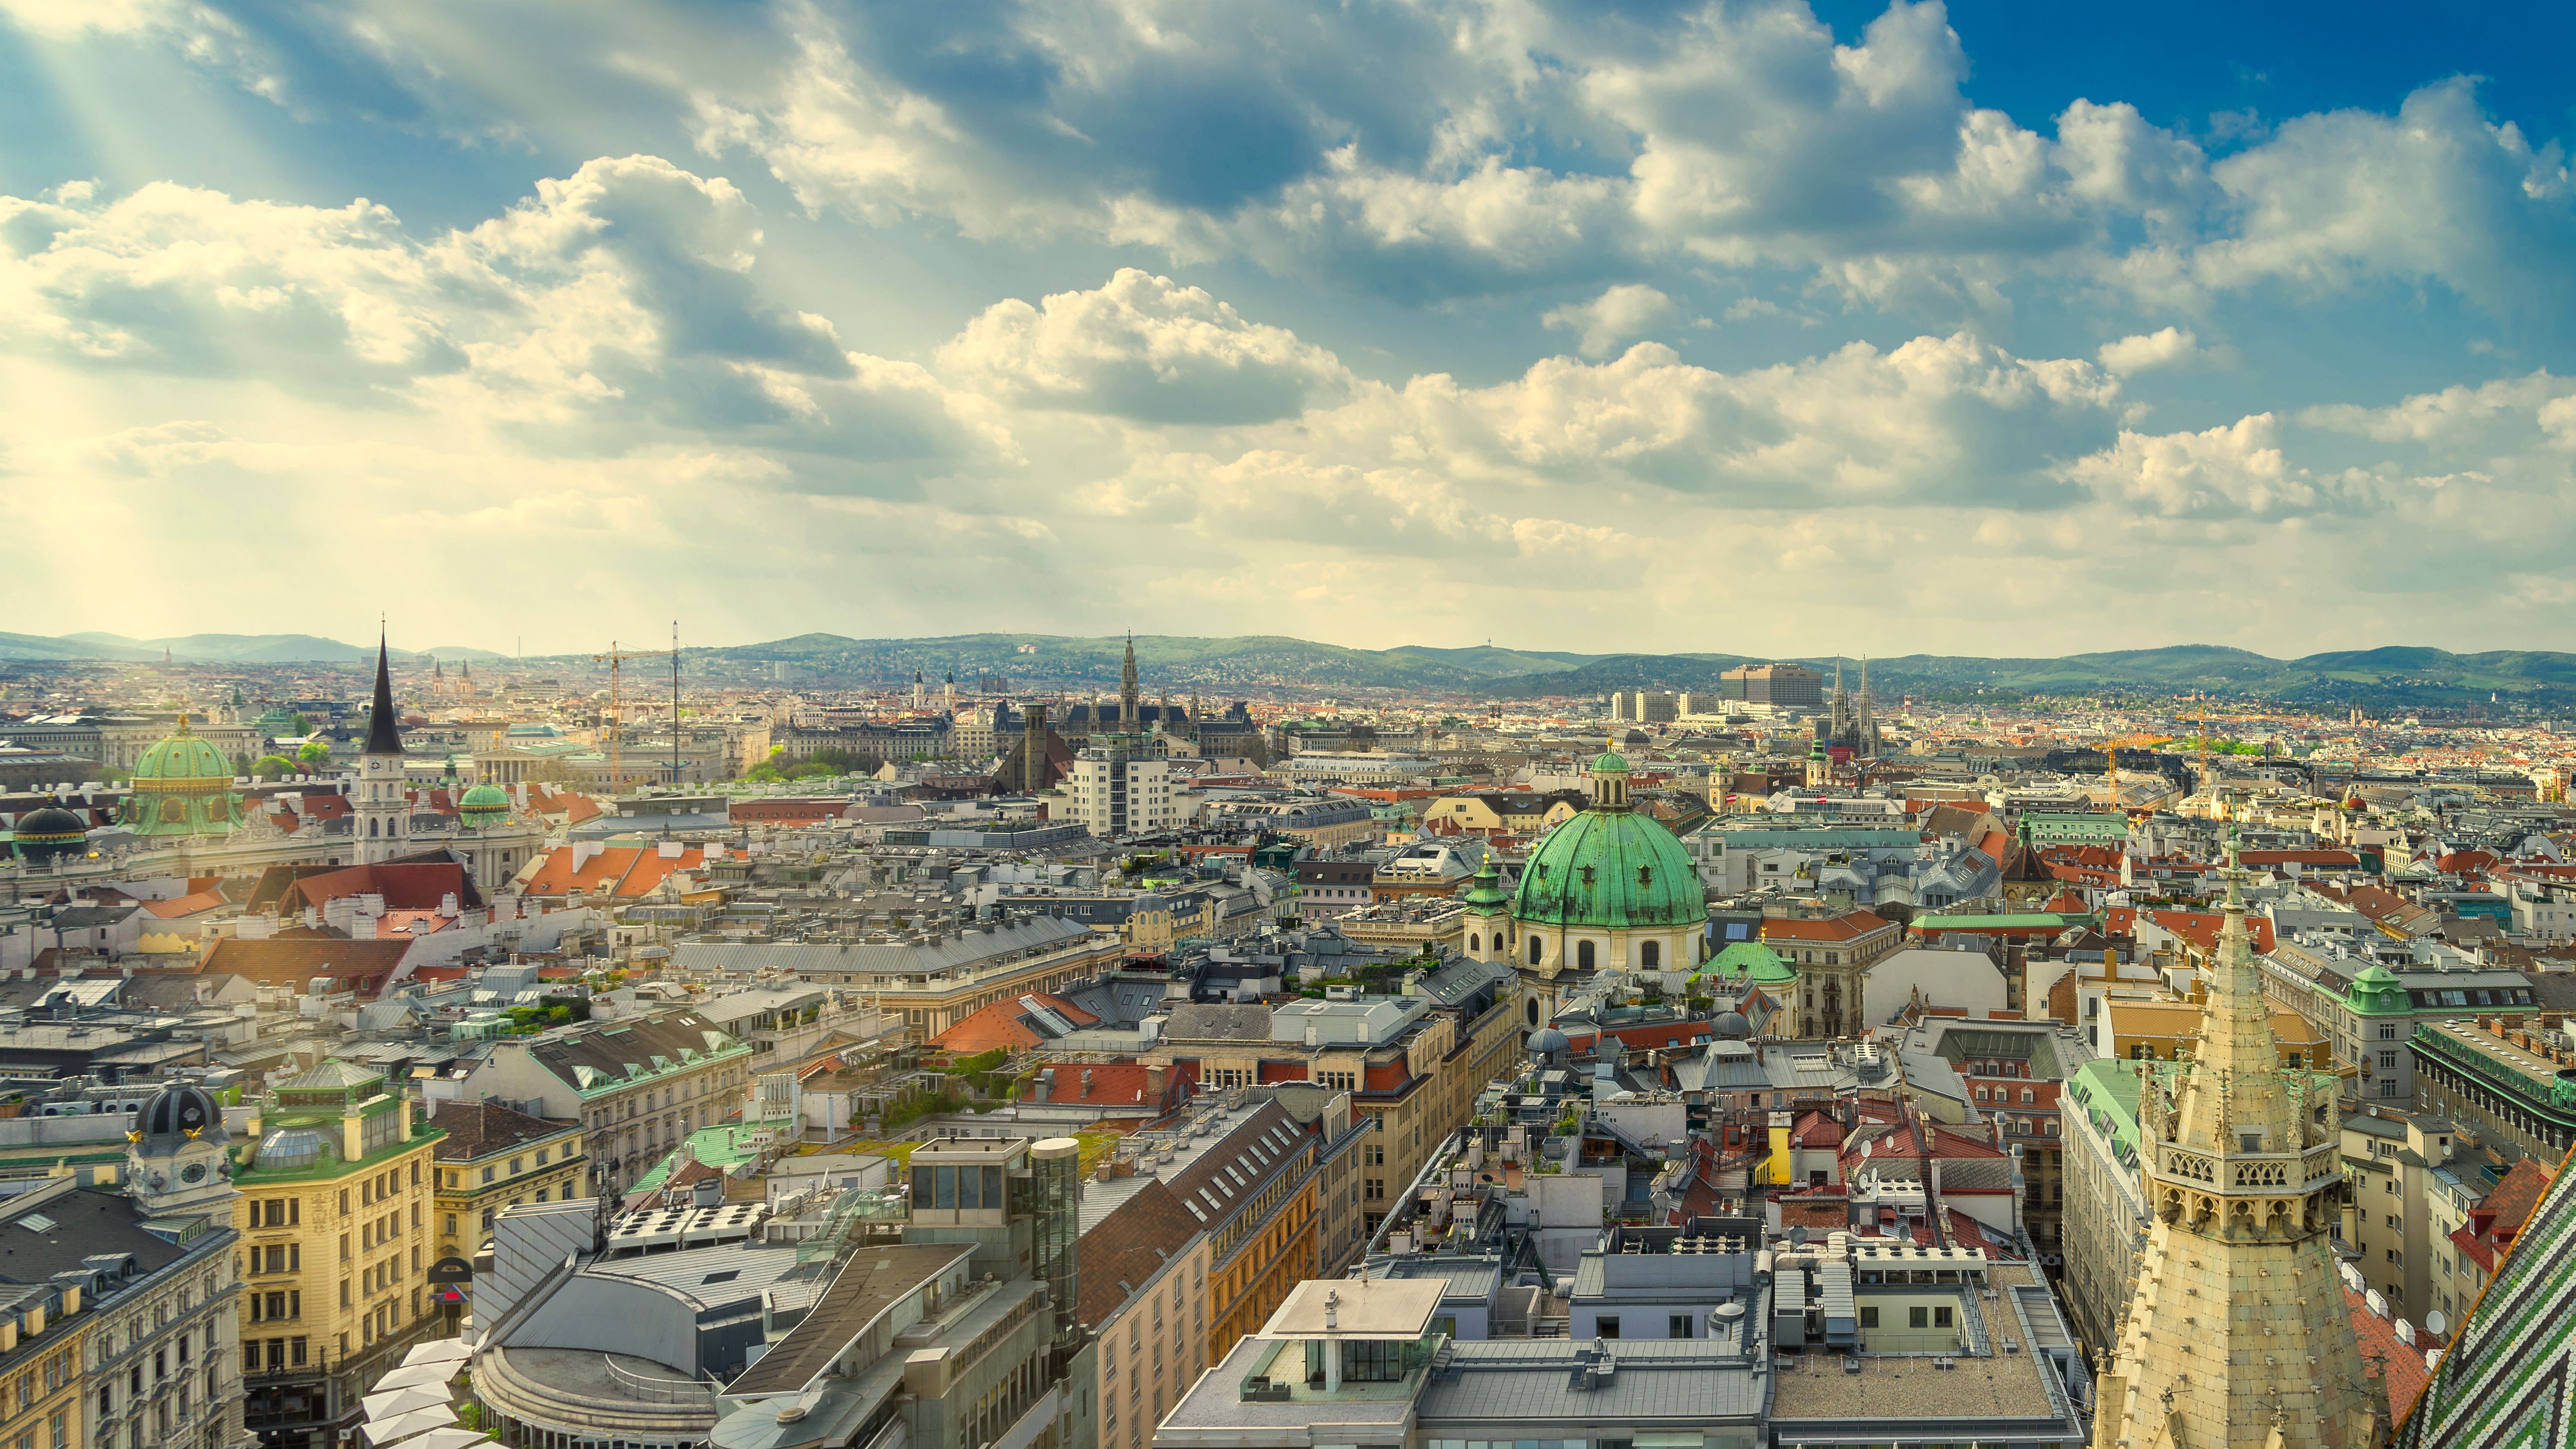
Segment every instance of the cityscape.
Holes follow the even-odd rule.
[[[2576,432],[2567,278],[2576,274],[2576,11],[2014,6],[2002,0],[1363,0],[437,4],[0,0],[0,1449],[2207,1449],[2576,1449]]]

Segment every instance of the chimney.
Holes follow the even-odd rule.
[[[1159,1104],[1164,1099],[1167,1082],[1168,1068],[1160,1065],[1149,1065],[1146,1069],[1145,1099]]]

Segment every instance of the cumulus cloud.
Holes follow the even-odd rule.
[[[2193,332],[2168,325],[2152,333],[2131,335],[2101,346],[2097,354],[2104,371],[2123,377],[2152,370],[2188,365],[2201,355]]]
[[[1015,299],[997,303],[976,318],[937,354],[943,372],[1016,406],[1103,413],[1149,422],[1234,425],[1293,416],[1311,399],[1342,390],[1349,378],[1333,353],[1303,342],[1286,329],[1249,322],[1205,291],[1135,269],[1120,269],[1102,289],[1048,295],[1036,307]]]
[[[157,182],[110,201],[77,184],[38,201],[0,196],[0,344],[35,349],[79,366],[268,381],[361,404],[416,407],[478,425],[593,431],[621,446],[647,440],[655,429],[724,435],[869,461],[940,459],[1007,442],[918,366],[848,352],[827,320],[771,305],[750,278],[761,236],[748,202],[725,180],[699,177],[652,156],[594,159],[568,177],[543,179],[527,201],[470,229],[415,239],[388,209],[361,199],[334,209],[239,200],[204,189]]]
[[[2281,518],[2325,511],[2364,502],[2368,480],[2357,474],[2325,479],[2287,461],[2279,444],[2276,417],[2266,412],[2203,431],[2153,435],[2123,431],[2113,447],[2074,462],[2067,476],[2105,500],[2169,519]]]
[[[1654,287],[1638,284],[1615,285],[1587,303],[1561,305],[1542,315],[1543,325],[1552,330],[1572,330],[1578,333],[1578,350],[1587,357],[1601,358],[1620,342],[1639,336],[1674,313],[1673,299]]]

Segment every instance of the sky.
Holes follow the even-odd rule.
[[[2035,655],[2213,642],[2280,656],[2385,645],[2563,649],[2576,580],[2576,196],[2565,145],[2576,124],[2576,8],[2449,4],[2080,6],[1503,0],[992,3],[0,0],[0,630],[366,634],[384,613],[398,643],[557,653],[666,636],[719,645],[818,631],[869,637],[979,632],[1285,634],[1362,646],[1500,644],[1594,651]]]

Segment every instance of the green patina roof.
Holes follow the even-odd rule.
[[[2068,1080],[2066,1092],[2123,1151],[2124,1160],[2133,1164],[2136,1160],[2140,1085],[2137,1062],[2111,1058],[2087,1061]]]
[[[1759,942],[1738,942],[1728,947],[1711,960],[1704,972],[1730,977],[1743,977],[1758,985],[1776,985],[1795,981],[1797,973],[1794,968],[1773,949]]]
[[[1653,819],[1621,809],[1595,807],[1571,818],[1546,835],[1523,871],[1511,914],[1517,919],[1543,925],[1604,928],[1698,924],[1707,918],[1702,888],[1691,856],[1669,829]]]
[[[1591,768],[1593,773],[1627,773],[1631,769],[1624,757],[1613,751],[1607,751],[1594,760]]]
[[[1471,878],[1468,887],[1459,893],[1458,899],[1469,909],[1481,913],[1491,913],[1502,909],[1509,904],[1511,897],[1502,887],[1498,870],[1490,854]]]
[[[683,1147],[674,1149],[626,1191],[633,1193],[651,1192],[664,1184],[677,1169],[684,1151],[689,1158],[724,1172],[758,1158],[761,1151],[754,1134],[763,1126],[775,1126],[783,1136],[793,1136],[793,1124],[783,1120],[776,1123],[745,1122],[698,1129],[685,1139]]]
[[[209,780],[229,784],[234,776],[231,767],[219,750],[201,737],[195,736],[182,720],[178,732],[146,748],[131,773],[135,781],[153,780],[184,781]]]
[[[1912,925],[1919,929],[1959,930],[2058,929],[2092,922],[2093,916],[2052,912],[2034,913],[1962,915],[1932,915],[1916,917]]]
[[[2355,1013],[2365,1015],[2407,1015],[2413,1011],[2411,996],[2394,973],[2374,962],[2354,977],[2346,995],[2347,1003]]]

